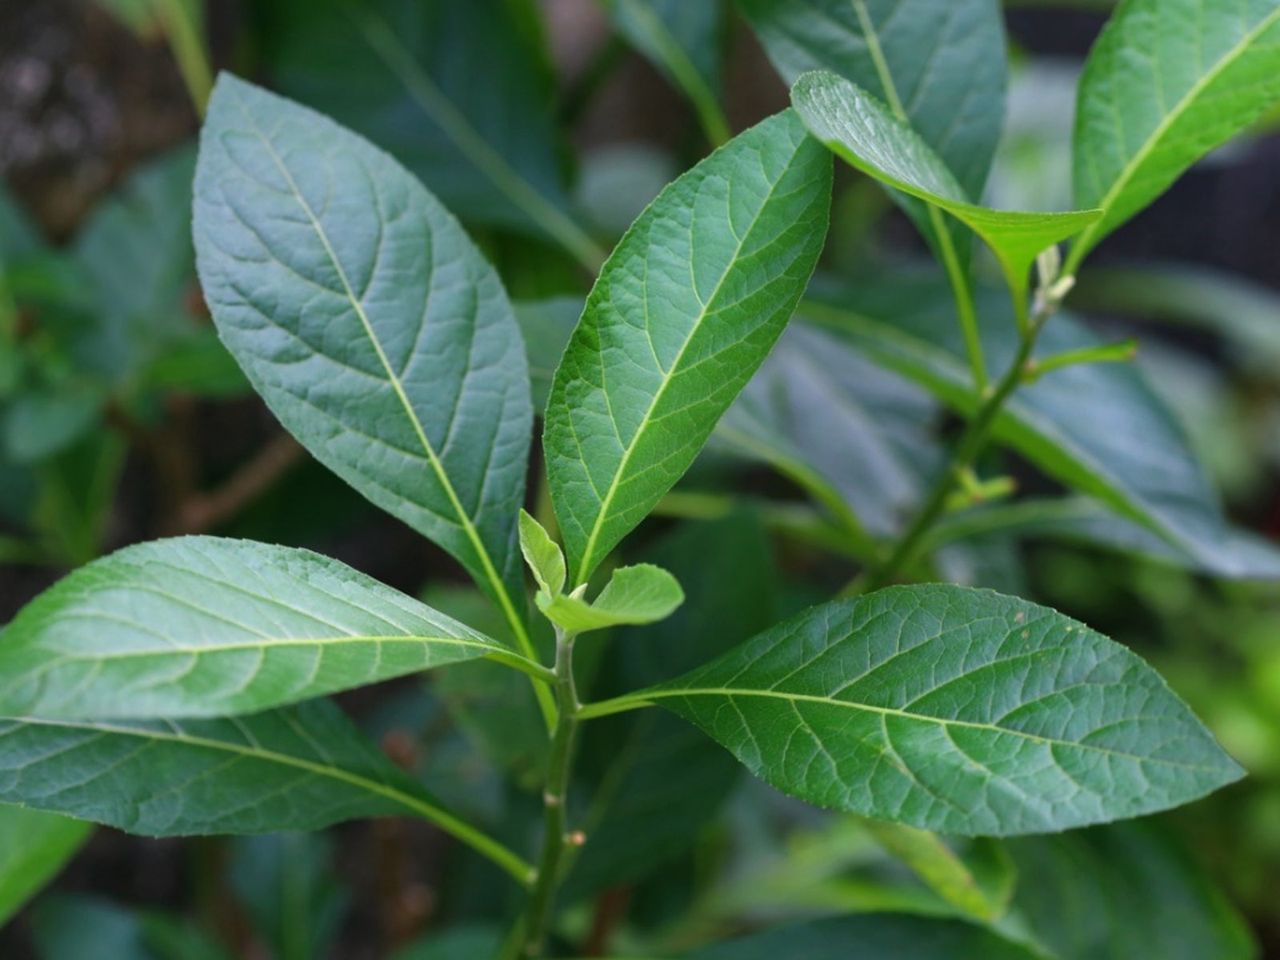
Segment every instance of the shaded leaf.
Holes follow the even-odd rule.
[[[965,851],[958,851],[936,834],[899,824],[872,820],[866,825],[874,837],[887,851],[910,867],[931,890],[968,917],[981,922],[996,921],[1007,909],[1016,883],[1016,871],[1003,843],[989,838],[976,838]]]
[[[804,132],[795,114],[787,111],[742,134],[667,187],[631,228],[608,260],[587,301],[583,317],[568,346],[552,387],[544,438],[550,487],[568,554],[571,583],[582,584],[608,552],[635,527],[687,469],[721,415],[764,358],[785,325],[811,273],[825,237],[831,178],[830,159]]]
[[[221,335],[258,391],[287,428],[319,459],[380,506],[447,549],[517,621],[522,582],[514,516],[523,497],[532,416],[526,362],[517,325],[497,275],[448,212],[390,157],[318,114],[224,74],[217,84],[204,128],[196,183],[195,232],[202,283]]]
[[[7,923],[26,901],[49,883],[88,839],[92,828],[88,823],[40,811],[16,806],[0,805],[0,925]]]
[[[513,305],[526,348],[531,382],[534,409],[540,416],[544,412],[554,375],[583,310],[583,301],[581,297],[563,296],[543,300],[517,302]]]
[[[304,550],[208,537],[194,537],[152,542],[128,548],[79,569],[24,608],[0,636],[0,715],[76,718],[211,716],[255,712],[425,669],[484,656],[514,657],[508,648],[338,562]]]
[[[1188,802],[1240,777],[1243,772],[1151,668],[1124,648],[1055,611],[988,591],[942,585],[889,588],[865,597],[818,606],[677,680],[622,697],[616,703],[654,702],[686,718],[727,747],[756,775],[801,800],[932,830],[965,835],[1005,835],[1046,831],[1135,816]]]

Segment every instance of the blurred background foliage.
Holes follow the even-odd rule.
[[[290,0],[5,0],[0,10],[0,624],[59,573],[126,543],[183,532],[215,532],[318,548],[500,636],[503,629],[442,553],[387,518],[311,461],[277,428],[216,339],[195,280],[189,230],[194,140],[214,67],[233,69],[330,114],[396,154],[459,215],[492,258],[517,302],[541,396],[599,259],[659,188],[731,134],[786,104],[786,89],[738,8],[718,0],[385,0],[349,4]],[[583,747],[581,789],[592,836],[569,883],[570,923],[583,950],[666,954],[775,919],[893,910],[979,919],[1058,957],[1280,957],[1280,600],[1275,556],[1261,545],[1280,536],[1280,111],[1248,137],[1213,154],[1100,250],[1068,304],[1097,335],[1139,340],[1134,386],[1173,410],[1238,527],[1244,577],[1225,578],[1213,558],[1171,548],[1094,503],[1071,498],[1016,453],[991,453],[989,467],[1024,495],[953,516],[934,536],[938,574],[1035,598],[1085,621],[1148,656],[1252,775],[1244,782],[1167,817],[1057,836],[950,845],[923,833],[809,811],[741,775],[729,755],[667,715],[618,716],[591,728]],[[667,677],[838,588],[851,573],[860,537],[892,534],[917,501],[952,421],[926,391],[883,367],[876,331],[897,326],[927,343],[951,307],[909,222],[870,181],[841,170],[822,282],[866,320],[850,340],[816,324],[789,334],[717,432],[715,443],[634,548],[679,575],[690,602],[638,644],[618,635],[587,668],[600,695]],[[491,868],[462,857],[424,824],[353,823],[324,835],[148,842],[36,812],[2,809],[0,834],[0,955],[58,960],[461,956],[486,949],[504,909]],[[497,836],[522,837],[538,806],[530,790],[545,747],[526,685],[516,675],[476,662],[343,699],[365,728],[444,799],[462,798]],[[997,206],[1056,210],[1070,206],[1070,137],[1078,69],[1110,6],[1106,0],[1009,0],[1010,77],[1003,137],[987,193]],[[1046,398],[1058,418],[1124,431],[1126,395],[1093,394],[1087,379]]]

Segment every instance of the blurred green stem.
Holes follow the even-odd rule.
[[[197,113],[203,118],[213,83],[212,70],[205,46],[202,18],[204,5],[196,0],[153,0],[153,8],[157,18],[161,24]]]

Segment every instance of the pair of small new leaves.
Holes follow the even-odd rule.
[[[588,584],[580,584],[566,594],[567,567],[562,550],[540,523],[522,509],[518,518],[521,551],[538,585],[536,600],[539,609],[562,632],[573,635],[624,625],[643,625],[665,619],[684,601],[684,594],[677,580],[668,571],[649,563],[616,568],[594,601],[584,600]]]

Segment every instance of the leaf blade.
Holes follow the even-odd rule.
[[[601,559],[635,526],[687,468],[719,418],[781,332],[815,264],[825,235],[831,173],[829,160],[790,112],[773,117],[739,136],[666,188],[628,231],[601,272],[553,382],[544,435],[551,491],[575,584],[584,583]],[[648,312],[651,293],[668,315],[653,323]],[[715,364],[721,375],[712,380],[697,371],[700,364]],[[658,428],[663,420],[679,418],[677,434]],[[616,353],[626,359],[607,368],[605,354]],[[694,252],[695,241],[708,252],[699,260]],[[727,247],[719,244],[725,235],[735,238]],[[609,372],[622,383],[609,387]]]
[[[1244,774],[1157,674],[1127,650],[1054,611],[987,591],[940,585],[889,588],[852,601],[837,601],[808,611],[696,671],[623,700],[654,702],[690,720],[735,754],[755,775],[808,802],[942,832],[970,835],[1004,835],[1062,829],[1164,809],[1204,795]]]

